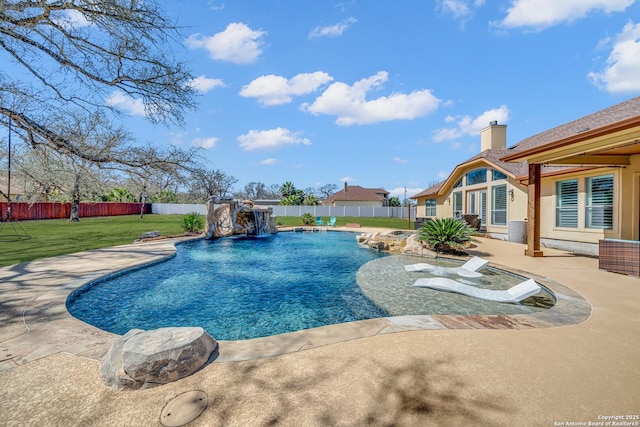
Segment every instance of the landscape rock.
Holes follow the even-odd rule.
[[[151,238],[155,238],[160,237],[160,231],[148,231],[150,232],[146,232],[139,235],[137,239],[139,240]]]
[[[136,389],[147,388],[175,381],[192,374],[201,368],[206,364],[217,347],[217,341],[199,327],[172,327],[148,331],[133,329],[115,341],[105,356],[100,366],[100,375],[106,384],[116,389]]]

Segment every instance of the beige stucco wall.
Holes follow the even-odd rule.
[[[508,206],[508,221],[525,221],[527,218],[527,204],[528,198],[527,187],[518,183],[515,179],[509,179],[509,184],[508,191],[513,188],[514,192],[514,199],[512,202],[509,197]]]
[[[436,198],[437,200],[436,213],[436,217],[442,218],[447,217],[451,217],[453,214],[452,207],[446,200],[447,196],[441,196]],[[428,198],[424,197],[417,200],[417,207],[416,216],[419,218],[423,218],[427,217],[426,212],[425,200]]]
[[[589,243],[595,243],[604,238],[638,239],[638,214],[640,175],[640,156],[633,156],[631,165],[624,168],[604,168],[543,179],[541,185],[541,238],[564,240]],[[613,228],[609,230],[585,228],[585,206],[587,199],[586,178],[611,174],[614,178],[614,191]],[[557,182],[576,178],[578,182],[578,228],[572,228],[556,227],[556,208],[557,204],[556,189]]]

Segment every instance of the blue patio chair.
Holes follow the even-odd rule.
[[[316,216],[316,224],[317,226],[321,226],[325,224],[325,222],[321,219],[322,218],[318,216],[317,218]]]
[[[335,216],[331,216],[329,221],[328,224],[330,226],[335,227],[336,225],[336,218]]]

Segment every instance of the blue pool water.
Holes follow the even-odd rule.
[[[352,233],[325,232],[321,233],[280,233],[266,238],[243,239],[196,240],[178,244],[176,256],[164,262],[110,277],[91,284],[73,293],[68,299],[67,308],[72,315],[90,324],[113,333],[122,334],[133,328],[150,329],[172,326],[201,326],[216,339],[237,340],[267,336],[326,325],[387,316],[387,312],[365,297],[356,283],[356,273],[364,263],[386,255],[359,247]]]

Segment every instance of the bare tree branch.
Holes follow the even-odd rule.
[[[183,123],[185,112],[195,107],[195,89],[189,84],[193,78],[185,63],[176,59],[172,46],[178,46],[181,37],[178,28],[166,16],[155,0],[81,0],[71,1],[53,0],[25,1],[0,0],[0,79],[0,115],[12,120],[24,140],[33,146],[43,145],[99,163],[112,163],[114,151],[104,156],[83,152],[84,148],[56,131],[54,125],[59,116],[80,110],[89,115],[117,113],[117,107],[107,99],[116,91],[142,101],[147,119],[155,123]],[[133,166],[140,163],[123,157],[116,163]],[[19,80],[20,70],[24,70],[29,77]]]

